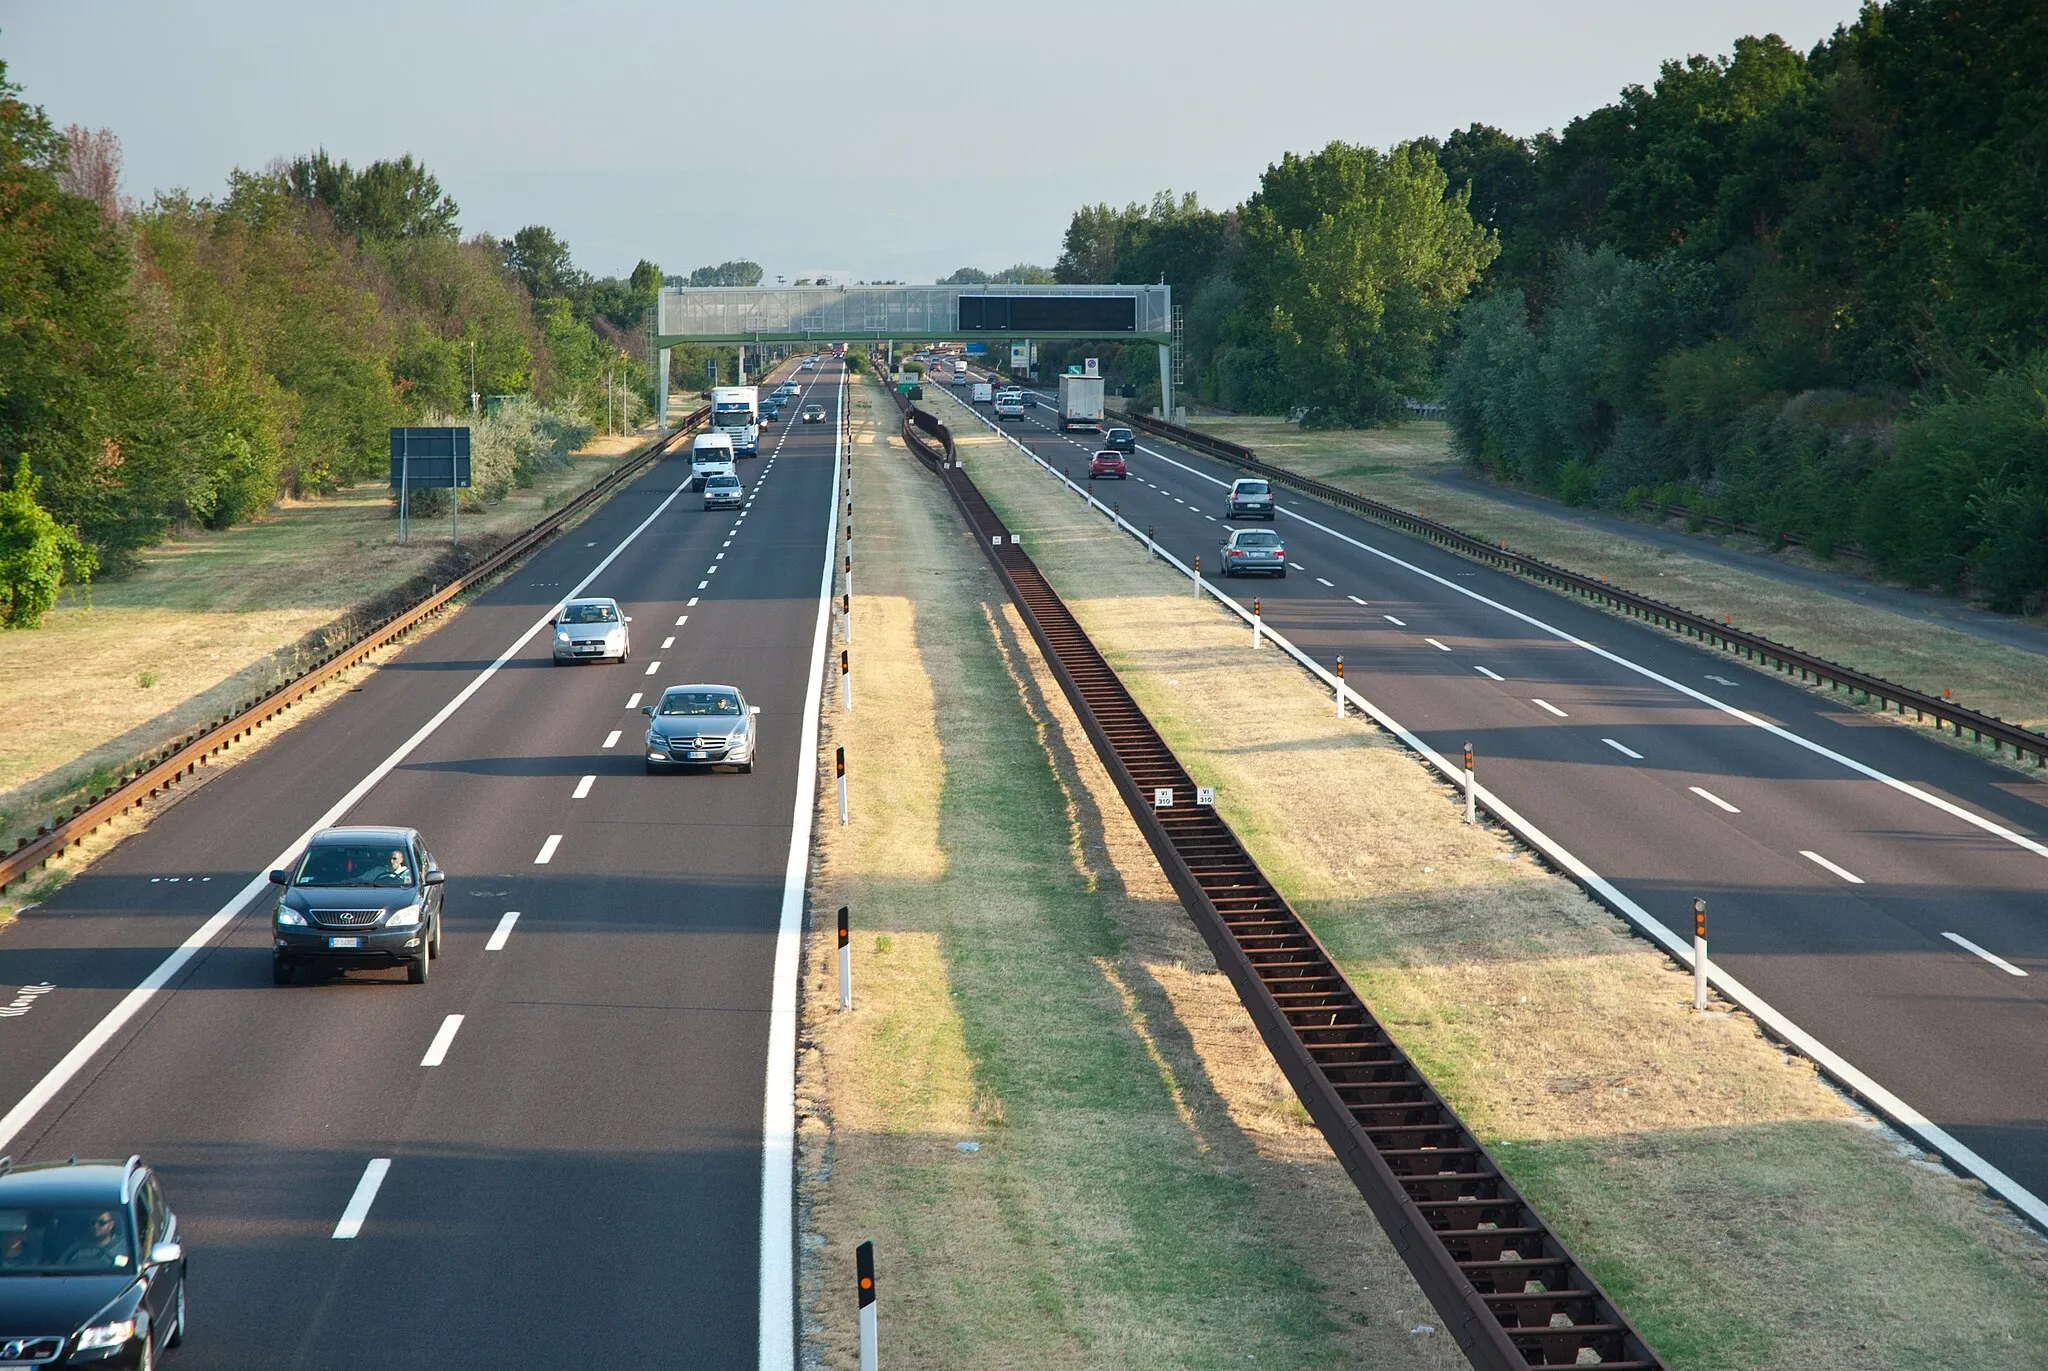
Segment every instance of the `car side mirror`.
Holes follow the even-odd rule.
[[[432,867],[425,872],[423,878],[423,884],[429,886],[443,885],[446,880],[446,872],[437,867]]]
[[[633,621],[633,616],[623,616],[624,622],[629,623]]]
[[[654,706],[650,705],[645,705],[640,707],[640,711],[644,716],[652,717],[654,713]]]
[[[175,1241],[165,1241],[154,1244],[149,1253],[150,1264],[158,1266],[173,1264],[182,1260],[184,1256],[182,1244]]]
[[[282,886],[289,884],[289,873],[281,869],[272,869],[267,876],[270,883]]]
[[[749,710],[750,715],[758,715],[762,712],[760,706],[751,706]]]

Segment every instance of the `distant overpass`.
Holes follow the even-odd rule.
[[[659,352],[660,413],[665,413],[671,347],[680,344],[891,342],[896,338],[1015,342],[1072,340],[1149,341],[1159,345],[1163,407],[1171,414],[1174,313],[1167,285],[992,285],[913,285],[665,288],[660,292],[655,344]]]

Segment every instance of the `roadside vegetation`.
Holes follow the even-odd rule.
[[[799,1087],[806,1366],[855,1366],[853,1247],[877,1243],[884,1361],[893,1366],[942,1368],[1245,1367],[1455,1368],[1464,1365],[1362,1203],[1303,1115],[1171,891],[956,513],[896,438],[891,401],[872,382],[856,390],[853,462],[862,568],[853,616],[858,712],[826,702],[823,777],[836,747],[847,747],[852,824],[840,827],[829,779],[823,786],[804,985]],[[853,912],[854,1009],[837,1009],[833,919],[841,903]]]
[[[1497,829],[1466,827],[1455,795],[1369,723],[1332,719],[1327,692],[1276,653],[1253,656],[1239,621],[1188,595],[1186,580],[1153,561],[1000,439],[963,421],[957,432],[963,464],[1048,575],[1191,773],[1218,788],[1218,806],[1400,1041],[1674,1368],[1973,1368],[1991,1371],[2024,1363],[2048,1336],[2048,1245],[1849,1102],[1737,1012],[1691,1013],[1689,977]]]

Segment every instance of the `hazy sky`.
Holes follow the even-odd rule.
[[[1774,32],[1805,50],[1855,14],[1855,0],[1447,0],[1428,5],[1312,0],[1291,4],[1119,3],[1039,8],[1026,28],[994,6],[781,3],[769,6],[606,0],[543,4],[522,0],[347,0],[0,0],[0,55],[12,79],[57,122],[112,127],[126,147],[125,192],[218,192],[228,171],[321,146],[356,163],[413,152],[458,200],[465,234],[545,223],[565,236],[581,266],[608,275],[648,256],[668,271],[750,256],[773,277],[832,267],[863,277],[928,281],[960,265],[1051,264],[1071,210],[1084,202],[1142,200],[1168,186],[1222,207],[1241,200],[1278,156],[1340,139],[1379,145],[1484,121],[1523,134],[1556,127],[1656,74],[1660,59],[1726,51],[1740,34]]]

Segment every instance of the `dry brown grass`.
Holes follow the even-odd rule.
[[[1887,1135],[1737,1014],[1692,1015],[1687,977],[1561,878],[1542,871],[1499,832],[1465,826],[1453,793],[1369,724],[1334,720],[1326,692],[1275,652],[1253,657],[1244,631],[1008,447],[962,423],[960,449],[967,468],[1051,579],[1193,775],[1219,787],[1219,807],[1395,1033],[1676,1367],[2011,1367],[2016,1349],[2048,1345],[2048,1269],[2041,1244],[1981,1200],[1976,1187],[1910,1163]]]
[[[427,570],[448,548],[445,525],[415,525],[412,545],[398,548],[387,495],[381,487],[361,485],[327,499],[285,502],[263,519],[222,532],[191,534],[147,551],[134,574],[92,587],[90,597],[68,590],[39,631],[0,634],[0,829],[10,813],[34,826],[33,812],[74,788],[97,768],[115,768],[290,674],[296,645],[351,609]],[[645,442],[644,438],[598,439],[568,468],[463,523],[465,539],[521,529]]]
[[[1267,461],[1450,524],[1462,530],[1710,616],[1731,615],[1738,626],[1830,659],[1936,695],[1948,688],[1970,706],[2036,729],[2048,724],[2048,666],[2041,657],[1857,599],[1867,582],[1839,567],[1842,593],[1831,594],[1678,552],[1638,538],[1495,499],[1483,482],[1460,480],[1450,486],[1431,477],[1464,473],[1441,422],[1421,421],[1388,430],[1305,431],[1279,418],[1202,416],[1196,427],[1255,449]],[[1814,568],[1827,565],[1794,548],[1776,556]]]

